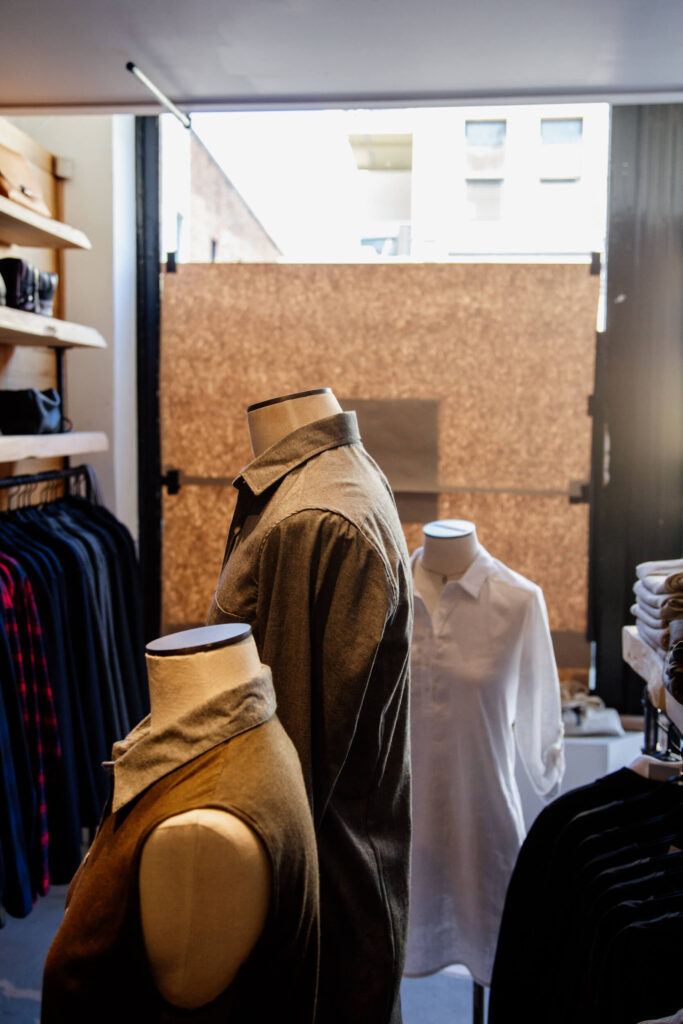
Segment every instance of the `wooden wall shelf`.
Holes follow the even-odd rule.
[[[100,333],[94,328],[3,306],[0,306],[0,344],[32,346],[107,348],[106,342]]]
[[[72,432],[56,434],[36,435],[0,435],[0,463],[11,463],[33,457],[42,458],[65,457],[108,450],[109,445],[107,435],[102,432]]]
[[[0,242],[9,245],[14,244],[22,246],[58,249],[73,248],[91,250],[91,243],[83,232],[59,221],[38,214],[0,195]]]

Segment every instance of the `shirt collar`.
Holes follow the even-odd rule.
[[[244,469],[233,483],[238,489],[244,481],[255,495],[259,495],[298,466],[324,451],[335,447],[361,442],[355,411],[349,411],[336,414],[305,425],[295,430],[265,450]]]
[[[458,584],[473,598],[477,599],[484,583],[494,568],[494,561],[490,554],[480,545],[479,550],[473,561],[459,580],[455,581]]]
[[[232,689],[222,692],[199,704],[162,732],[154,734],[151,730],[151,717],[147,716],[122,740],[114,744],[112,751],[112,762],[104,765],[113,771],[112,813],[116,813],[123,806],[165,775],[216,746],[267,721],[275,714],[276,703],[270,668],[262,665],[258,676]]]
[[[463,575],[458,579],[449,581],[445,586],[450,587],[458,586],[465,590],[472,598],[477,599],[484,583],[495,567],[494,559],[480,543],[478,553]],[[411,557],[411,565],[413,566],[419,561],[422,551],[422,547],[418,547]]]

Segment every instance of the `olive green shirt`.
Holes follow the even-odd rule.
[[[338,414],[301,427],[262,453],[237,477],[238,501],[229,533],[223,567],[207,621],[250,623],[262,659],[272,669],[279,716],[300,756],[317,834],[321,893],[321,972],[318,1020],[327,1024],[394,1024],[401,1019],[399,992],[407,926],[410,828],[409,705],[409,654],[412,623],[411,577],[406,547],[391,490],[381,471],[362,446],[354,412]]]

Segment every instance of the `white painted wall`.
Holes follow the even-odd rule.
[[[69,350],[66,356],[67,412],[77,430],[104,430],[109,438],[109,451],[85,457],[96,470],[107,506],[138,536],[137,478],[135,167],[134,117],[130,115],[106,116],[84,116],[18,117],[10,120],[56,155],[73,159],[74,175],[64,186],[64,220],[85,232],[92,244],[92,251],[68,251],[65,255],[64,308],[66,319],[98,328],[107,342],[107,350]]]

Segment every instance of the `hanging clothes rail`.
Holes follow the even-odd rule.
[[[85,485],[85,496],[89,501],[93,501],[94,481],[92,468],[86,465],[71,467],[59,470],[47,471],[35,474],[23,475],[0,478],[0,489],[9,489],[60,480],[68,481],[77,479],[81,479]]]

